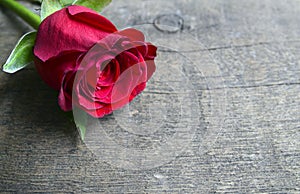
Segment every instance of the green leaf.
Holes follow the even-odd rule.
[[[94,10],[98,12],[102,11],[102,9],[108,5],[112,0],[76,0],[72,3],[74,4],[84,6]]]
[[[72,5],[79,5],[87,7],[99,12],[111,2],[113,0],[42,0],[41,11],[41,20],[43,20],[48,16],[57,11],[67,6]]]
[[[83,142],[84,140],[86,132],[87,124],[87,123],[89,115],[85,112],[82,110],[78,108],[73,108],[73,111],[74,121],[76,125],[79,132],[80,136],[82,140]]]
[[[71,4],[75,1],[73,0],[59,0],[60,2],[63,6],[64,7],[71,5],[73,5]]]
[[[26,34],[22,36],[13,50],[10,55],[6,62],[3,66],[3,71],[9,73],[14,73],[22,69],[32,62],[34,58],[33,53],[33,47],[35,42],[36,34],[36,30],[32,32],[26,33]]]
[[[63,8],[63,4],[58,0],[43,0],[41,6],[41,10],[40,14],[41,16],[41,20],[43,20],[48,16],[57,11]]]
[[[75,1],[73,0],[42,0],[41,11],[41,20],[43,20],[48,16],[57,11],[67,6],[72,5],[72,3]]]

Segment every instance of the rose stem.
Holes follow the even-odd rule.
[[[35,29],[38,29],[39,26],[41,21],[39,16],[28,9],[19,3],[14,0],[0,0],[0,4],[2,4],[2,5],[16,13],[18,15],[31,26]]]

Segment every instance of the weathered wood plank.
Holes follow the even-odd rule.
[[[134,102],[142,120],[146,114],[144,108],[151,104],[155,109],[153,117],[167,118],[177,127],[184,123],[192,120],[193,115],[188,115],[179,123],[176,112],[179,105],[186,111],[192,103],[171,104],[174,110],[163,114],[156,111],[168,102],[186,95],[198,103],[199,119],[192,127],[196,130],[183,152],[157,168],[136,170],[117,168],[110,161],[93,154],[90,145],[84,145],[79,141],[73,124],[60,111],[56,101],[56,93],[43,84],[33,67],[11,76],[0,71],[0,192],[25,192],[123,193],[300,193],[300,113],[300,91],[299,16],[300,7],[298,1],[258,1],[210,1],[206,0],[164,1],[128,1],[116,0],[103,12],[121,28],[131,26],[143,29],[149,39],[159,45],[158,71],[148,88],[139,100],[147,99],[148,103],[140,103]],[[100,122],[106,127],[106,134],[125,147],[134,147],[145,152],[172,137],[172,130],[162,127],[156,133],[140,137],[132,131],[120,130],[107,117]],[[1,55],[0,62],[3,63],[16,41],[24,32],[28,31],[28,27],[6,10],[0,9],[0,47]],[[160,15],[166,15],[171,18],[159,22],[176,25],[177,15],[184,19],[183,30],[176,33],[164,33],[156,29],[152,24]],[[122,153],[115,160],[125,160],[128,154]],[[150,131],[139,130],[145,133]],[[138,158],[143,162],[144,158]]]

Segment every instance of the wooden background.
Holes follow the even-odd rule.
[[[92,146],[80,143],[74,124],[65,117],[58,107],[56,98],[57,94],[42,82],[32,66],[14,75],[10,75],[0,72],[0,191],[24,193],[32,192],[87,193],[276,193],[300,193],[300,41],[300,0],[231,0],[225,1],[195,0],[143,1],[133,0],[129,1],[115,0],[102,12],[120,28],[135,26],[143,29],[149,39],[159,45],[158,70],[156,76],[140,99],[149,94],[151,98],[142,104],[136,103],[138,108],[149,105],[159,111],[163,103],[167,103],[168,112],[158,112],[153,122],[160,118],[169,117],[167,122],[176,114],[168,114],[177,108],[171,99],[181,97],[177,90],[192,92],[197,97],[188,99],[197,102],[199,106],[188,119],[187,124],[193,129],[183,150],[179,152],[175,149],[174,156],[161,164],[162,155],[145,169],[141,162],[141,168],[133,169],[122,165],[122,156],[116,157],[115,161],[120,162],[118,167],[108,160],[102,158],[91,150]],[[0,8],[0,38],[1,64],[3,64],[19,37],[31,29],[7,10]],[[141,141],[151,141],[154,137],[157,146],[168,137],[173,138],[171,133],[164,136],[165,128],[157,128],[155,135],[135,135],[130,129],[116,130],[116,126],[110,123],[109,117],[101,121],[107,133],[120,142],[126,138],[127,147],[136,147],[141,150],[149,148]],[[171,61],[174,65],[180,65],[183,79],[175,83],[176,71],[167,71]],[[23,3],[35,11],[39,6]],[[189,123],[194,114],[199,115],[194,123]],[[180,106],[184,109],[189,103],[181,102]],[[170,92],[170,104],[167,100],[166,91]],[[138,158],[145,163],[152,158]],[[163,88],[164,84],[174,89],[169,90]],[[178,144],[179,149],[184,144]]]

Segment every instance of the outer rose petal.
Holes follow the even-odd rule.
[[[72,89],[74,80],[76,73],[76,71],[69,71],[71,72],[66,73],[63,79],[64,81],[61,86],[61,88],[59,92],[58,101],[58,103],[62,110],[67,111],[73,110],[72,109]]]
[[[69,53],[56,58],[51,59],[46,62],[42,62],[42,61],[36,58],[35,59],[35,65],[38,72],[43,79],[45,83],[49,85],[51,87],[56,90],[60,90],[64,76],[69,71],[75,71],[76,69],[76,64],[77,60],[81,53],[75,52],[71,53]]]
[[[150,43],[148,43],[148,52],[146,56],[145,57],[145,58],[154,60],[154,59],[156,56],[157,47],[153,45]]]
[[[85,7],[81,6],[73,5],[75,6],[70,6],[67,8],[70,15],[72,15],[72,19],[74,19],[80,21],[85,24],[91,25],[91,26],[106,32],[112,33],[117,31],[116,27],[107,19],[96,12],[95,11]]]
[[[145,41],[145,37],[143,33],[141,31],[131,28],[127,28],[129,29],[125,29],[118,32],[118,34],[128,37],[131,41]]]
[[[109,34],[117,31],[116,27],[108,20],[102,16],[88,8],[81,6],[74,5],[66,8],[62,9],[47,17],[41,24],[38,31],[35,45],[34,50],[34,55],[44,62],[51,58],[59,56],[62,52],[71,51],[78,51],[85,52],[90,48],[97,42]]]
[[[149,80],[152,76],[156,69],[155,62],[154,64],[154,59],[156,56],[157,47],[156,47],[153,45],[149,43],[148,44],[148,52],[144,58],[145,58],[145,62],[147,63],[147,80]]]

